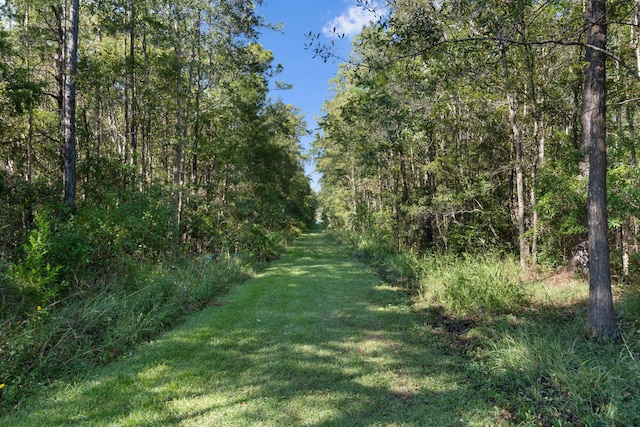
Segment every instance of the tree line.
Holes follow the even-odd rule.
[[[321,201],[331,226],[371,234],[395,249],[463,253],[492,250],[518,253],[522,268],[571,266],[574,270],[590,274],[589,329],[594,336],[615,336],[616,328],[611,295],[611,270],[622,281],[637,273],[638,235],[637,101],[640,54],[639,2],[576,1],[572,0],[452,1],[398,0],[386,3],[388,14],[364,29],[334,81],[335,97],[326,103],[321,135],[316,138],[315,146],[319,170],[323,173]],[[316,44],[315,53],[327,59],[334,53]],[[371,2],[361,1],[363,8],[376,6]]]
[[[187,253],[237,252],[268,260],[277,255],[277,245],[284,236],[301,229],[315,218],[315,199],[304,170],[299,138],[308,131],[298,109],[269,97],[269,81],[279,72],[271,52],[257,42],[260,31],[270,28],[255,11],[259,1],[217,0],[87,0],[6,0],[0,7],[0,198],[3,207],[0,211],[0,266],[3,310],[19,311],[20,304],[41,303],[95,275],[116,268],[122,260],[154,260]]]

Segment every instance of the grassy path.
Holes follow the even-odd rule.
[[[384,284],[350,257],[343,248],[332,243],[323,234],[307,234],[281,259],[257,277],[234,289],[225,299],[228,304],[208,308],[190,318],[178,328],[137,350],[117,363],[97,370],[77,384],[60,389],[27,405],[16,416],[0,418],[0,425],[34,426],[77,425],[104,426],[374,426],[445,426],[478,425],[491,422],[490,412],[477,398],[465,379],[464,359],[410,309],[405,293]]]

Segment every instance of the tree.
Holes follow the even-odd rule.
[[[64,201],[72,211],[75,207],[76,191],[76,80],[78,53],[79,7],[79,0],[71,0],[70,5],[68,0],[63,1],[63,19],[69,18],[64,34],[64,60],[63,87],[62,97],[63,105],[61,118],[63,141],[64,168],[63,172],[64,192]]]
[[[583,126],[582,135],[583,145],[589,146],[588,213],[589,247],[589,299],[587,319],[587,327],[592,336],[599,339],[615,337],[618,333],[611,289],[610,258],[608,236],[607,188],[606,95],[606,40],[607,36],[606,15],[606,0],[590,0],[585,10],[586,28],[586,59],[588,66],[583,92]]]

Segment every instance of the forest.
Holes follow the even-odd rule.
[[[93,363],[117,356],[127,348],[120,340],[136,341],[171,323],[185,308],[209,300],[212,287],[220,291],[232,277],[247,275],[248,260],[267,261],[277,257],[283,244],[315,220],[315,198],[305,174],[299,140],[308,130],[297,108],[269,97],[269,85],[279,71],[270,52],[257,42],[259,33],[270,28],[256,12],[256,2],[229,0],[196,1],[132,0],[94,1],[20,0],[0,2],[0,320],[0,369],[5,403],[21,393],[21,386],[59,375],[75,358]],[[215,266],[189,264],[181,260],[198,258],[217,259]],[[146,328],[135,312],[160,313]],[[109,322],[118,338],[100,335]],[[128,324],[141,326],[144,332],[131,334]],[[203,286],[175,283],[195,280]]]
[[[299,139],[309,133],[300,110],[270,96],[269,89],[280,70],[270,50],[258,42],[260,32],[275,29],[255,11],[262,1],[222,0],[5,0],[0,7],[0,410],[19,407],[28,397],[59,381],[71,381],[88,368],[123,358],[136,345],[165,331],[281,256],[287,245],[320,220],[329,236],[352,246],[355,258],[371,265],[388,284],[408,292],[421,321],[451,340],[447,349],[474,360],[463,369],[478,369],[477,387],[507,409],[497,417],[540,426],[555,419],[579,425],[587,420],[616,420],[616,408],[625,408],[620,419],[636,421],[637,358],[640,354],[640,220],[640,176],[637,163],[640,78],[640,0],[429,0],[357,1],[362,8],[380,11],[378,20],[363,28],[345,59],[318,35],[308,34],[308,54],[340,64],[312,149],[322,188],[317,195],[311,188]],[[570,277],[572,284],[540,292],[548,277]],[[575,284],[584,285],[584,296],[568,295]]]
[[[388,249],[466,255],[492,252],[518,255],[520,267],[525,270],[563,269],[590,276],[589,326],[594,336],[616,335],[611,276],[619,283],[637,283],[639,194],[637,158],[638,93],[640,80],[639,1],[408,1],[389,2],[388,13],[362,32],[333,82],[336,96],[326,103],[321,135],[316,138],[315,148],[322,179],[321,203],[330,225],[384,242]],[[314,39],[314,53],[327,61],[335,57],[331,48]],[[363,1],[362,7],[373,7],[377,3]]]

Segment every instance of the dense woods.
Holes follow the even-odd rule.
[[[371,234],[391,248],[464,254],[490,251],[518,253],[522,268],[565,267],[584,274],[591,268],[593,309],[589,322],[595,336],[615,336],[609,269],[609,247],[612,272],[621,282],[637,275],[638,245],[637,93],[640,38],[638,2],[608,2],[608,11],[604,1],[398,1],[388,2],[388,14],[361,33],[334,83],[336,96],[326,103],[322,135],[315,140],[319,169],[323,174],[321,198],[325,214],[333,227]],[[319,46],[315,53],[328,56],[333,53]]]
[[[269,260],[278,256],[281,245],[315,219],[315,198],[304,172],[299,138],[307,132],[300,111],[269,96],[269,84],[280,68],[272,63],[273,55],[257,41],[260,32],[270,28],[255,11],[258,2],[232,0],[146,1],[13,0],[0,2],[0,279],[0,366],[5,404],[20,395],[29,383],[38,383],[72,360],[101,361],[122,353],[127,344],[112,338],[117,330],[128,344],[162,328],[195,303],[204,303],[232,277],[245,275],[243,259]],[[118,322],[125,317],[139,327],[155,315],[159,320],[144,333],[132,332]],[[182,268],[182,259],[205,257],[216,264]],[[179,284],[161,285],[172,275],[180,276]],[[134,304],[131,295],[147,295]]]
[[[570,0],[357,0],[362,8],[377,10],[379,19],[364,27],[331,83],[336,94],[326,102],[313,150],[323,189],[315,195],[304,172],[300,138],[308,132],[299,110],[269,96],[270,80],[280,72],[269,49],[258,42],[260,32],[274,29],[255,12],[261,0],[0,0],[0,412],[21,408],[31,394],[88,372],[92,367],[126,357],[134,346],[167,330],[185,315],[208,306],[228,305],[218,297],[280,254],[288,242],[321,216],[334,237],[353,244],[355,257],[370,264],[386,284],[366,288],[403,303],[403,339],[391,352],[436,336],[444,345],[411,352],[419,376],[432,358],[444,360],[445,374],[460,373],[471,396],[492,408],[491,419],[502,425],[636,425],[640,325],[639,172],[637,163],[640,79],[640,1]],[[408,387],[403,373],[401,392],[390,395],[404,408],[420,409],[447,396]],[[323,60],[336,60],[337,54],[310,32],[307,47]],[[357,404],[364,388],[352,373],[339,381],[357,385]],[[349,279],[326,277],[337,288],[349,288]],[[385,329],[382,316],[365,327]],[[466,360],[453,365],[452,351]],[[304,254],[306,267],[318,259]],[[469,406],[456,396],[455,408]],[[385,310],[367,310],[372,318]]]
[[[19,267],[24,260],[35,256],[43,268],[58,271],[46,280],[72,286],[88,270],[107,268],[111,259],[125,255],[140,259],[157,258],[170,253],[199,253],[240,252],[264,258],[274,257],[270,234],[301,227],[314,216],[313,197],[303,171],[298,139],[307,130],[296,108],[267,98],[269,78],[277,72],[271,53],[255,41],[264,24],[254,11],[254,3],[241,1],[150,2],[130,1],[88,2],[8,1],[3,6],[2,55],[2,103],[0,193],[3,201],[1,251],[3,268],[10,271],[2,305],[15,293],[46,293],[45,272],[25,271]]]

